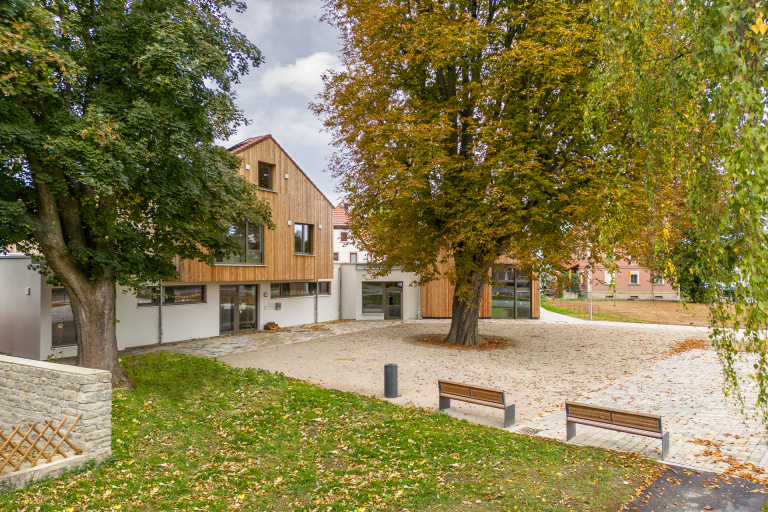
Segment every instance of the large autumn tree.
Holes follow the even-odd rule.
[[[712,338],[724,364],[725,391],[734,394],[746,407],[735,363],[745,359],[752,370],[751,380],[757,385],[758,400],[747,408],[768,423],[768,224],[768,31],[767,7],[753,1],[721,0],[673,0],[662,2],[651,0],[603,1],[595,12],[605,41],[602,54],[604,66],[593,85],[591,102],[595,117],[617,100],[614,93],[618,86],[629,93],[621,100],[631,104],[630,132],[650,163],[664,161],[670,165],[655,167],[659,175],[678,175],[684,199],[682,214],[686,240],[692,241],[696,262],[676,264],[676,247],[681,243],[659,231],[657,253],[666,259],[667,271],[684,283],[686,272],[707,284],[706,297],[710,303]],[[658,203],[658,217],[673,218],[663,202]]]
[[[614,159],[632,159],[631,147],[621,155],[614,153],[609,139],[598,140],[584,125],[588,83],[597,64],[600,44],[589,2],[474,0],[328,0],[326,18],[342,33],[344,70],[326,74],[324,90],[313,108],[333,134],[337,152],[331,164],[351,213],[350,226],[357,243],[369,252],[372,264],[384,275],[397,265],[420,274],[422,283],[440,276],[440,262],[452,262],[446,276],[455,286],[451,327],[446,342],[468,345],[479,344],[478,319],[482,288],[489,282],[489,270],[500,257],[508,256],[534,275],[542,268],[557,269],[590,246],[594,254],[601,254],[606,244],[597,220],[621,206],[621,186],[610,200],[604,195],[614,177],[632,188],[639,180],[630,170],[620,177],[612,174]],[[632,221],[643,208],[623,210]],[[608,108],[606,118],[621,116],[618,108]]]
[[[228,137],[243,118],[234,104],[231,87],[251,66],[261,63],[260,51],[231,26],[226,9],[244,9],[244,3],[228,0],[17,0],[0,6],[0,247],[14,244],[28,254],[37,256],[53,281],[61,284],[70,296],[78,338],[78,365],[112,371],[114,384],[131,386],[118,364],[115,325],[116,284],[135,287],[175,275],[174,256],[211,261],[211,251],[231,249],[225,232],[240,217],[270,224],[268,207],[257,199],[251,187],[237,175],[238,160],[214,142]]]

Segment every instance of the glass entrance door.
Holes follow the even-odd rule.
[[[402,319],[402,290],[386,290],[386,296],[385,319]]]
[[[492,318],[531,318],[531,297],[532,283],[530,278],[522,275],[520,270],[512,267],[507,267],[502,269],[493,271],[493,278],[499,282],[497,287],[493,285],[491,299],[492,303],[491,314]]]
[[[257,307],[258,285],[220,285],[220,333],[237,332],[243,330],[253,329],[257,327]]]

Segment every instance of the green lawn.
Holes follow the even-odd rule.
[[[324,389],[276,374],[234,369],[208,359],[165,353],[123,359],[124,366],[139,388],[132,392],[116,391],[113,401],[113,458],[105,464],[0,497],[0,510],[54,511],[109,510],[285,510],[328,511],[368,510],[546,510],[616,510],[659,466],[654,462],[630,455],[563,444],[455,420],[444,414],[422,409],[399,407],[379,399]]]
[[[542,301],[541,307],[549,311],[574,317],[585,319],[589,319],[589,303],[584,301],[567,301],[574,303],[569,307],[559,307]],[[609,314],[599,313],[599,304],[597,309],[593,308],[592,320],[600,320],[635,323],[645,323],[644,320],[620,317]],[[567,302],[560,299],[560,303]]]

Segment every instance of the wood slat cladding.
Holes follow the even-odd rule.
[[[452,314],[452,308],[454,289],[447,278],[442,277],[434,281],[422,285],[421,298],[421,312],[423,318],[450,318]],[[492,318],[492,286],[486,285],[483,290],[480,306],[480,318]],[[531,318],[538,319],[540,315],[540,284],[538,280],[532,280],[531,291]],[[437,264],[441,274],[449,270],[452,263],[450,258],[446,262]],[[497,260],[498,264],[514,265],[514,261],[505,256]]]
[[[272,180],[273,190],[258,190],[258,196],[268,201],[272,210],[272,219],[275,225],[275,230],[264,229],[264,266],[238,265],[206,265],[196,260],[177,260],[176,265],[179,272],[178,280],[166,284],[193,282],[303,281],[318,279],[333,279],[333,235],[332,214],[333,206],[329,201],[271,136],[263,136],[246,141],[232,148],[233,152],[243,159],[240,172],[248,181],[257,185],[259,162],[275,165]],[[294,249],[294,227],[296,223],[313,225],[313,256],[296,255]]]

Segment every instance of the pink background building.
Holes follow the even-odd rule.
[[[579,289],[582,297],[588,296],[591,289],[593,299],[627,299],[650,300],[679,300],[679,292],[668,282],[662,278],[654,278],[651,272],[628,260],[623,259],[618,262],[618,268],[612,273],[605,266],[599,265],[593,270],[591,284],[589,280],[589,272],[586,268],[587,262],[583,260],[575,262],[568,271],[579,276]]]

